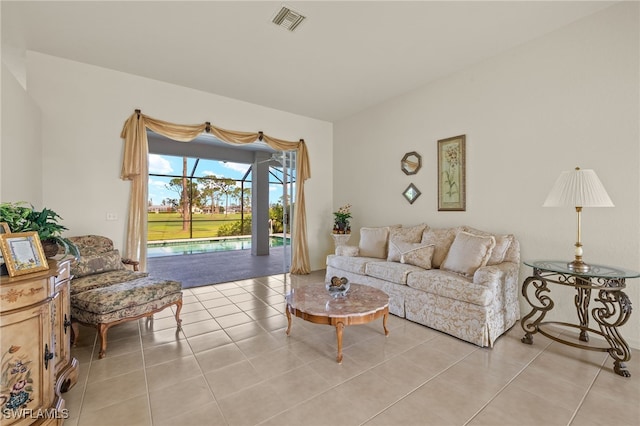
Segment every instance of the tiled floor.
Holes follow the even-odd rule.
[[[97,359],[96,332],[83,326],[78,344],[72,354],[80,361],[80,381],[64,396],[71,416],[64,425],[96,426],[101,425],[526,425],[640,425],[640,352],[634,349],[629,365],[633,377],[624,379],[612,372],[612,362],[606,353],[578,350],[536,335],[532,346],[519,342],[523,334],[519,324],[497,341],[493,349],[484,349],[391,315],[389,321],[390,336],[384,337],[381,320],[344,329],[344,363],[336,364],[335,329],[294,318],[290,337],[285,336],[284,294],[293,286],[323,281],[322,271],[306,276],[274,276],[184,290],[183,329],[177,333],[172,311],[160,312],[151,323],[144,320],[116,326],[109,331],[109,342],[106,359]]]

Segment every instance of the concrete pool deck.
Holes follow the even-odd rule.
[[[151,276],[166,279],[181,281],[183,288],[189,288],[218,283],[241,280],[258,277],[285,273],[283,261],[284,247],[270,247],[270,255],[260,256],[251,256],[251,250],[242,250],[222,251],[185,255],[178,255],[159,257],[150,257],[147,261],[147,268]],[[291,248],[287,245],[287,254],[289,257]]]

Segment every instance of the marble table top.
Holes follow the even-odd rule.
[[[286,296],[287,304],[294,309],[312,315],[325,316],[333,318],[338,317],[343,317],[362,316],[374,313],[388,306],[389,302],[389,296],[382,291],[369,286],[357,284],[352,284],[346,296],[340,297],[334,297],[329,294],[325,287],[324,283],[312,283],[295,288]]]

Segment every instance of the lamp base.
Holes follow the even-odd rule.
[[[590,271],[591,267],[587,264],[581,261],[575,260],[567,264],[568,269],[578,273],[586,273]]]

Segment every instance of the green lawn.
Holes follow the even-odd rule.
[[[192,231],[188,229],[183,232],[183,223],[179,213],[148,213],[148,241],[213,237],[217,237],[218,228],[224,224],[235,222],[240,220],[241,214],[230,213],[227,217],[223,214],[194,214],[193,217]],[[250,218],[250,215],[245,215],[245,218]]]

